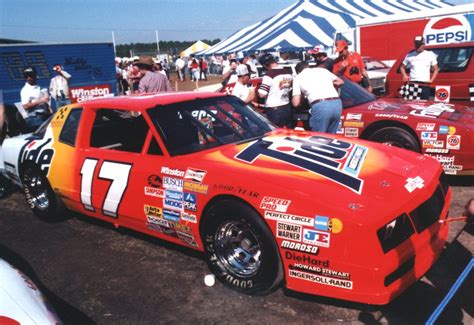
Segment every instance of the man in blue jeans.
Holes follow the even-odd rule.
[[[293,106],[298,107],[301,103],[302,94],[307,99],[311,107],[310,112],[310,126],[313,131],[323,132],[335,134],[337,131],[342,110],[342,103],[336,88],[342,85],[344,81],[326,69],[322,68],[309,68],[308,62],[299,62],[295,68],[297,75],[293,82],[293,93],[292,102]]]

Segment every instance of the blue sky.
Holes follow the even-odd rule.
[[[155,30],[158,30],[160,40],[171,40],[188,41],[202,39],[224,38],[236,31],[270,16],[296,2],[296,0],[144,0],[133,1],[129,0],[0,0],[0,38],[7,38],[46,42],[112,41],[112,31],[114,31],[116,44],[136,42],[152,42],[156,41]],[[455,0],[451,3],[469,3],[473,0]]]

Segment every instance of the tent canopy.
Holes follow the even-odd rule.
[[[181,52],[180,51],[180,56],[183,57],[187,57],[194,53],[209,49],[211,46],[199,40],[200,41],[198,41],[189,47],[185,50]]]
[[[367,18],[391,15],[401,15],[411,12],[418,12],[431,9],[443,8],[453,6],[444,0],[311,0],[299,0],[298,2],[284,9],[275,15],[257,23],[242,29],[207,50],[199,52],[198,55],[204,55],[275,49],[284,50],[311,48],[320,43],[327,47],[332,46],[335,31],[347,29],[355,27],[356,21]]]

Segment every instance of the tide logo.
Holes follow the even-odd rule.
[[[471,41],[472,29],[468,20],[462,15],[453,15],[451,16],[434,18],[429,21],[425,27],[423,34],[427,45],[445,44],[447,43]]]

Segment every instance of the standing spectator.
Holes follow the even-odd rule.
[[[190,76],[191,81],[195,81],[194,78],[194,76],[192,70],[192,63],[194,59],[194,57],[192,56],[188,58],[187,67],[188,73]]]
[[[38,127],[51,115],[52,111],[49,104],[50,100],[47,89],[41,89],[39,85],[37,85],[37,75],[35,69],[31,67],[28,67],[23,70],[23,75],[26,81],[26,82],[20,93],[22,106],[26,110],[28,117],[24,120],[29,128],[33,129]]]
[[[225,87],[227,84],[236,82],[238,78],[237,79],[236,69],[238,65],[238,62],[234,59],[229,60],[229,65],[224,65],[222,76],[222,85]]]
[[[160,73],[152,71],[154,63],[152,57],[148,56],[140,56],[139,60],[134,64],[141,71],[142,77],[139,82],[139,86],[138,89],[140,93],[150,93],[171,91],[171,88],[167,79],[166,76]]]
[[[324,68],[330,71],[331,73],[333,70],[334,62],[335,61],[328,57],[325,49],[323,45],[316,45],[313,49],[308,51],[309,54],[311,54],[315,61],[317,65],[317,67]]]
[[[258,76],[258,71],[255,65],[252,60],[250,60],[249,56],[245,56],[241,61],[242,64],[246,64],[250,70],[250,77],[253,78],[257,78]]]
[[[139,60],[138,56],[137,58],[134,58],[133,63],[129,68],[128,71],[128,82],[130,86],[130,91],[133,93],[138,92],[139,82],[142,75],[139,68],[135,65]]]
[[[422,87],[421,99],[429,99],[431,90],[428,85],[433,83],[437,76],[439,71],[438,67],[437,56],[432,52],[425,49],[425,42],[423,36],[416,36],[414,40],[415,50],[410,51],[405,58],[400,69],[403,79],[403,81],[417,83],[426,86]],[[406,72],[406,68],[410,69],[409,77]],[[433,74],[430,76],[431,69],[433,69]]]
[[[206,76],[207,68],[207,63],[205,59],[201,57],[199,60],[200,78],[201,79],[207,81],[207,74]]]
[[[348,49],[348,43],[344,40],[340,40],[336,42],[336,50],[339,54],[338,58],[334,61],[333,72],[334,73],[340,76],[343,76],[352,81],[357,83],[371,92],[372,89],[369,83],[368,75],[363,61],[361,56],[356,52],[350,52]]]
[[[155,72],[161,73],[163,75],[168,79],[168,77],[165,70],[164,71],[163,67],[161,63],[155,63],[154,68],[155,66]]]
[[[71,103],[69,96],[69,92],[68,81],[71,78],[70,74],[63,70],[60,64],[54,64],[53,69],[57,75],[51,79],[49,90],[52,98],[56,101],[56,110],[61,107],[67,105]]]
[[[295,68],[297,75],[293,82],[293,93],[292,102],[293,106],[298,107],[301,103],[302,94],[308,101],[310,105],[310,126],[313,131],[324,132],[336,134],[342,111],[342,103],[337,92],[336,87],[340,86],[345,82],[327,69],[316,67],[309,70],[308,63],[304,61],[297,64]]]
[[[236,72],[238,79],[232,91],[232,95],[236,96],[246,103],[249,103],[255,100],[255,87],[248,87],[248,83],[250,79],[250,70],[247,64],[241,64],[236,68]]]
[[[180,57],[179,56],[175,63],[177,72],[179,77],[180,81],[185,81],[185,67],[186,65],[184,60]]]
[[[270,54],[264,54],[259,60],[261,65],[269,72],[263,77],[262,82],[258,90],[258,96],[265,99],[265,111],[270,121],[281,127],[290,125],[291,121],[291,109],[289,96],[289,92],[292,85],[292,72],[290,68],[286,67],[280,67],[277,63],[274,57]]]
[[[170,67],[170,66],[167,59],[164,59],[163,64],[162,62],[162,67],[165,72],[168,79],[169,79]]]
[[[194,80],[195,84],[195,88],[196,90],[199,89],[199,81],[200,75],[199,64],[198,60],[193,57],[191,61],[190,60],[190,64],[192,79]]]

